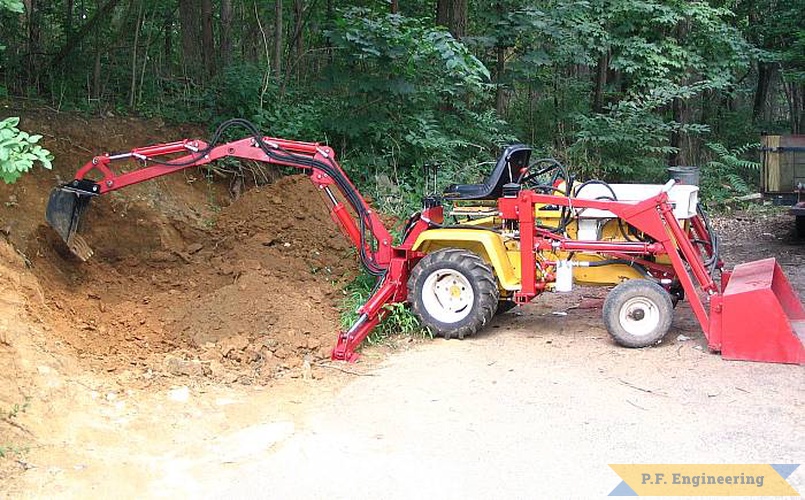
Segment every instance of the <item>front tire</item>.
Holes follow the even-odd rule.
[[[427,255],[415,266],[408,281],[408,289],[412,310],[427,327],[437,336],[462,339],[475,333],[490,321],[498,306],[499,290],[491,267],[475,253],[460,249],[445,249]]]
[[[603,307],[603,317],[607,330],[617,343],[626,347],[638,348],[658,344],[669,330],[671,325],[673,313],[673,306],[670,294],[662,287],[655,282],[643,279],[632,279],[618,285],[610,291],[605,300]]]

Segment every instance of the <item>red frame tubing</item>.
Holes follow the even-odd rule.
[[[355,362],[359,357],[356,350],[377,324],[379,324],[388,312],[386,305],[405,301],[407,297],[407,289],[406,284],[411,260],[408,256],[408,252],[402,251],[392,259],[386,275],[382,278],[381,284],[367,302],[358,309],[359,317],[347,331],[339,334],[337,343],[331,354],[331,359]]]
[[[701,290],[711,295],[717,293],[716,285],[706,270],[700,253],[693,245],[673,214],[673,209],[664,190],[654,197],[639,202],[588,200],[541,194],[528,190],[522,190],[516,198],[501,198],[498,203],[502,218],[519,220],[520,227],[520,248],[522,280],[521,290],[514,295],[517,302],[527,302],[542,291],[536,282],[535,253],[540,250],[559,249],[565,250],[644,255],[649,254],[667,254],[696,316],[712,348],[714,344],[710,339],[710,319],[699,296],[695,285],[685,266],[686,261]],[[588,208],[608,211],[654,239],[657,243],[627,242],[622,243],[572,240],[540,229],[535,230],[534,208],[536,204],[561,206],[570,208]]]

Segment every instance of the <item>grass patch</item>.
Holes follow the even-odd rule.
[[[392,336],[410,336],[428,338],[432,338],[432,334],[429,329],[421,324],[419,320],[405,304],[401,303],[388,304],[384,307],[389,311],[381,323],[376,326],[367,338],[368,343],[375,345],[383,343]],[[376,286],[376,278],[363,271],[356,278],[345,287],[346,297],[342,304],[342,312],[340,318],[341,329],[347,330],[358,317],[357,309],[365,303],[371,296]]]

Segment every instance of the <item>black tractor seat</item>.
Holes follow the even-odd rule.
[[[528,166],[532,149],[522,144],[515,144],[505,147],[500,155],[492,172],[485,182],[481,184],[454,184],[445,189],[443,194],[445,199],[456,200],[495,200],[501,197],[504,184],[516,182],[520,174],[520,170]]]

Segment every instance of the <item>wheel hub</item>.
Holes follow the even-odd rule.
[[[659,325],[661,320],[659,307],[649,297],[633,297],[625,302],[620,309],[619,318],[620,324],[629,334],[637,336],[650,336],[654,330]]]
[[[474,293],[471,285],[467,278],[459,271],[451,269],[444,269],[431,273],[426,280],[423,287],[423,303],[429,314],[442,323],[453,323],[463,320],[471,311],[474,299]]]
[[[635,320],[638,321],[644,319],[645,315],[645,311],[642,309],[636,309],[630,313],[630,317]]]

